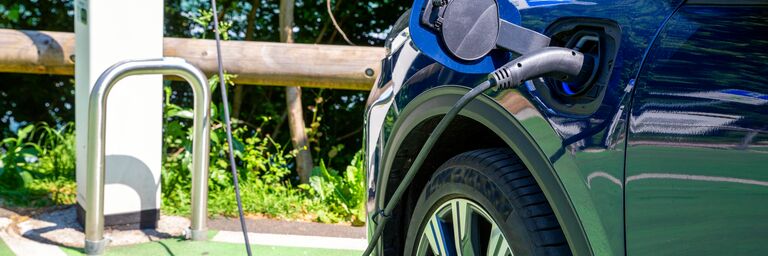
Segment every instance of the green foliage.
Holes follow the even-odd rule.
[[[41,206],[55,204],[69,204],[74,203],[76,193],[74,180],[75,172],[75,155],[73,130],[70,123],[58,129],[50,127],[44,123],[36,125],[28,125],[17,130],[15,136],[3,139],[0,143],[0,193],[5,202],[14,205]]]
[[[34,0],[0,0],[0,28],[29,29],[63,31],[72,31],[74,25],[71,11],[75,2],[71,0],[48,0],[44,1]]]
[[[294,157],[268,135],[261,134],[259,127],[249,127],[236,121],[233,134],[244,205],[247,213],[287,219],[303,219],[324,222],[351,222],[356,225],[364,224],[364,195],[362,153],[358,152],[343,173],[329,168],[323,162],[315,169],[309,185],[296,185],[297,180],[291,169],[290,160]],[[74,131],[69,124],[57,130],[42,123],[38,125],[28,125],[18,130],[15,137],[7,138],[2,141],[0,193],[5,203],[23,206],[44,206],[56,204],[71,204],[75,202],[75,162]],[[167,102],[165,106],[166,119],[164,138],[164,157],[162,175],[162,211],[171,214],[185,214],[189,212],[191,184],[190,170],[192,157],[190,136],[191,110]],[[227,147],[222,123],[217,114],[212,120],[209,192],[209,213],[213,215],[237,215],[231,177],[227,159]]]
[[[306,219],[324,222],[350,222],[361,226],[364,222],[363,200],[364,196],[362,162],[361,154],[356,155],[352,166],[347,167],[343,175],[326,167],[322,159],[312,178],[312,185],[297,185],[298,181],[291,167],[295,152],[288,151],[268,134],[264,134],[262,128],[271,120],[267,117],[262,117],[256,125],[234,120],[233,125],[234,154],[237,164],[244,208],[247,213],[287,219]],[[166,101],[164,105],[166,121],[164,125],[164,144],[165,160],[163,165],[162,186],[163,211],[167,213],[184,214],[188,212],[190,196],[191,138],[192,109],[177,105],[171,101],[172,89],[168,84],[165,88]],[[237,211],[232,184],[232,176],[227,158],[228,150],[225,127],[222,118],[223,105],[215,103],[212,107],[211,130],[211,143],[209,173],[209,214],[236,215]],[[343,145],[337,145],[329,156],[331,160],[343,149]],[[211,88],[216,89],[218,77],[214,76],[208,81]],[[225,81],[229,86],[234,77],[225,73]],[[321,120],[321,116],[315,115],[314,120]]]
[[[396,19],[411,5],[413,1],[381,0],[351,1],[346,0],[331,0],[334,15],[340,26],[353,42],[359,45],[383,45],[385,36]],[[235,40],[244,40],[247,36],[248,16],[252,11],[254,15],[252,38],[259,41],[279,41],[278,27],[279,11],[279,1],[259,0],[247,1],[225,0],[218,0],[219,12],[224,13],[219,20],[232,20],[232,26],[228,34]],[[346,44],[330,23],[330,19],[326,10],[326,0],[295,0],[296,6],[294,10],[294,40],[299,43]],[[199,9],[210,10],[210,1],[190,0],[167,0],[165,14],[166,19],[165,26],[166,36],[185,37],[199,37],[201,32],[199,24],[187,18],[196,16]]]
[[[203,28],[205,28],[199,38],[207,38],[207,33],[212,30],[209,27],[213,21],[213,14],[211,10],[202,9],[198,10],[198,14],[194,16],[188,17],[196,24]],[[229,35],[228,31],[229,31],[233,24],[232,22],[228,21],[219,21],[219,30],[222,31],[221,36],[221,40],[229,40]]]
[[[29,125],[17,131],[16,137],[6,138],[0,142],[5,148],[6,152],[0,161],[0,181],[3,186],[8,187],[12,189],[25,188],[32,182],[32,177],[29,171],[27,170],[28,162],[33,161],[40,149],[38,145],[28,141],[31,134],[34,131],[35,125]]]
[[[322,182],[325,190],[316,190],[308,186],[294,185],[296,181],[287,162],[294,155],[284,153],[284,148],[267,135],[254,131],[235,123],[233,135],[236,144],[243,143],[235,147],[243,202],[246,212],[287,219],[309,219],[325,222],[338,222],[351,221],[356,224],[362,224],[363,216],[362,203],[364,191],[362,187],[362,166],[349,166],[346,174],[343,178],[334,172],[329,173],[323,165],[324,176],[313,176],[313,182]],[[178,148],[167,147],[165,152],[175,152],[165,158],[162,183],[163,212],[182,214],[189,212],[190,172],[191,154],[182,147]],[[221,140],[211,140],[209,195],[209,213],[233,216],[237,214],[231,175],[226,157],[227,149],[226,142],[223,138],[224,134],[220,134]],[[177,145],[189,145],[189,132],[170,134],[166,131],[165,141],[175,141]],[[223,129],[219,123],[214,122],[212,134],[223,133]],[[338,195],[327,196],[329,190],[338,190]],[[177,122],[172,121],[169,126]]]
[[[327,168],[321,159],[320,165],[314,168],[310,180],[309,186],[301,186],[311,192],[310,194],[316,197],[329,207],[330,212],[318,216],[322,222],[332,222],[339,218],[345,218],[352,217],[353,224],[362,225],[365,220],[365,210],[364,206],[365,194],[363,166],[363,156],[362,151],[356,153],[352,161],[351,165],[347,166],[343,173]]]

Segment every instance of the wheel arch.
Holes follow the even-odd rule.
[[[455,155],[473,149],[502,146],[511,148],[533,175],[544,193],[559,222],[571,249],[575,255],[593,255],[581,222],[568,196],[553,167],[534,139],[527,132],[516,118],[494,100],[486,95],[480,95],[462,110],[449,128],[440,138],[414,180],[399,207],[400,214],[394,214],[393,218],[406,218],[404,223],[408,223],[411,209],[404,207],[412,203],[408,195],[419,194],[421,188],[441,163]],[[428,136],[444,114],[449,110],[458,99],[468,91],[466,87],[447,85],[433,88],[422,93],[409,102],[399,115],[393,126],[382,154],[381,170],[378,175],[377,193],[385,197],[377,197],[376,206],[381,209],[389,198],[406,170]],[[456,135],[465,137],[452,140]],[[392,221],[393,225],[400,221]],[[395,228],[387,226],[387,230]]]

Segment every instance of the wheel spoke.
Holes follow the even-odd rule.
[[[423,230],[419,237],[418,245],[415,249],[416,255],[467,256],[485,255],[490,256],[513,256],[512,251],[500,229],[487,212],[477,204],[469,200],[461,198],[455,198],[444,203],[433,212],[423,225]]]
[[[448,247],[449,245],[446,239],[446,235],[451,235],[449,234],[445,234],[442,221],[438,216],[434,215],[427,224],[424,229],[423,236],[425,236],[434,255],[449,255],[451,251]]]
[[[432,243],[428,241],[430,236],[428,236],[425,231],[425,233],[421,236],[420,240],[421,239],[418,246],[416,254],[417,255],[421,256],[426,255],[428,250],[432,252],[432,255],[437,255],[434,251],[434,247],[432,247]]]
[[[488,245],[487,256],[502,256],[513,255],[510,248],[508,244],[504,238],[498,226],[494,225],[491,231],[490,237]]]
[[[456,251],[459,256],[468,255],[475,255],[472,244],[472,234],[471,230],[473,225],[472,210],[469,206],[467,200],[456,200],[451,206],[451,210],[453,221],[453,229]]]

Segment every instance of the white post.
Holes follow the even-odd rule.
[[[128,77],[119,82],[112,91],[107,107],[105,196],[104,201],[105,225],[131,224],[146,228],[154,227],[159,217],[160,195],[160,176],[162,151],[162,77],[158,75]],[[162,58],[163,41],[163,16],[164,6],[162,0],[75,0],[75,23],[76,45],[75,55],[76,103],[76,130],[78,202],[78,219],[83,223],[83,212],[85,208],[86,154],[88,127],[88,101],[94,84],[101,73],[115,63],[128,59]]]

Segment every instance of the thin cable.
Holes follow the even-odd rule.
[[[418,171],[434,145],[456,116],[469,102],[477,96],[494,85],[496,82],[486,81],[477,86],[461,97],[441,120],[422,147],[406,173],[402,181],[396,189],[383,211],[378,215],[381,216],[373,235],[365,251],[362,255],[367,256],[371,254],[381,235],[392,212],[397,205],[401,197],[409,186]]]
[[[218,14],[216,6],[216,0],[211,0],[213,15],[215,40],[216,44],[217,58],[219,78],[219,84],[224,112],[224,119],[226,126],[226,131],[228,143],[228,153],[230,168],[232,173],[236,199],[241,227],[246,247],[247,255],[251,256],[252,255],[247,228],[245,222],[238,179],[238,175],[235,163],[234,155],[233,142],[228,100],[226,86],[224,78],[223,63],[221,55],[220,36],[220,32],[218,22]]]
[[[347,36],[344,32],[340,27],[335,19],[331,9],[331,4],[330,0],[326,0],[327,10],[328,13],[335,28],[342,36],[345,41],[349,44],[354,46],[355,44],[351,42]]]

